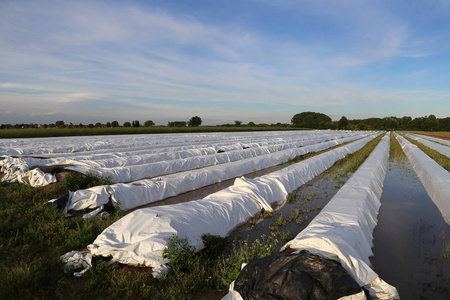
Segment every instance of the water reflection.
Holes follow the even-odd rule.
[[[391,149],[391,157],[381,200],[382,204],[378,218],[378,225],[374,232],[374,257],[370,259],[374,269],[385,281],[397,288],[402,299],[450,299],[450,259],[445,257],[446,237],[450,236],[450,228],[446,223],[436,207],[429,197],[405,155]],[[391,139],[391,143],[397,143],[395,139]]]

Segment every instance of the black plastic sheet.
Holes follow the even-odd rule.
[[[305,250],[297,254],[281,254],[268,257],[249,263],[241,272],[235,282],[234,289],[239,292],[243,299],[338,299],[342,297],[356,294],[362,292],[361,288],[356,282],[338,262],[326,259],[316,255],[311,254]]]

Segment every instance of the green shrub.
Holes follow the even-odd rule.
[[[181,238],[173,234],[169,239],[168,247],[163,250],[163,258],[170,259],[168,264],[170,267],[172,272],[176,273],[187,272],[192,269],[195,265],[199,263],[198,259],[196,257],[196,250],[194,246],[190,245],[188,238]]]
[[[86,189],[91,187],[103,185],[109,185],[113,184],[113,183],[110,177],[104,177],[91,173],[83,174],[76,172],[72,172],[63,178],[61,184],[62,188],[66,190],[75,191],[82,189]]]

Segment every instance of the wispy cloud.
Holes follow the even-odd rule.
[[[255,113],[257,106],[278,104],[286,119],[293,112],[282,109],[283,105],[291,108],[340,106],[407,101],[411,98],[421,102],[430,92],[420,95],[413,93],[406,96],[402,92],[406,87],[393,88],[394,82],[407,77],[399,72],[395,64],[403,58],[429,59],[441,51],[439,47],[448,35],[442,30],[431,35],[422,33],[408,12],[398,12],[383,1],[372,3],[357,0],[339,1],[284,1],[258,2],[258,12],[249,9],[251,2],[240,4],[249,17],[223,19],[216,10],[217,18],[206,18],[192,9],[177,9],[164,3],[75,1],[52,3],[44,1],[17,1],[4,3],[0,12],[0,89],[3,109],[16,113],[26,106],[26,116],[52,116],[35,113],[41,111],[56,111],[70,115],[75,112],[80,116],[95,116],[101,104],[110,106],[109,115],[147,115],[146,108],[168,119],[197,111],[217,116],[208,106],[233,108],[245,104],[247,110],[241,114]],[[411,64],[407,74],[423,74],[424,68]],[[391,79],[388,85],[382,84],[381,75]],[[180,112],[176,112],[176,105],[189,104]],[[274,24],[268,33],[266,23]],[[449,91],[441,91],[443,96]],[[259,117],[266,115],[261,111]]]
[[[45,113],[38,112],[35,112],[28,114],[33,117],[36,116],[51,116],[56,115],[59,113],[57,112],[43,112]]]

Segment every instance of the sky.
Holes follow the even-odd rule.
[[[152,120],[158,125],[166,125],[170,121],[187,121],[194,116],[201,116],[204,125],[232,124],[236,121],[262,123],[289,123],[294,114],[309,111],[324,113],[338,121],[343,115],[350,119],[362,119],[371,117],[404,116],[419,117],[433,114],[439,118],[450,117],[450,0],[379,0],[375,1],[353,0],[150,0],[106,1],[0,0],[0,124],[34,123],[47,124],[60,120],[79,124]]]

